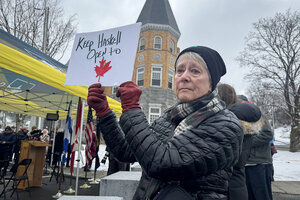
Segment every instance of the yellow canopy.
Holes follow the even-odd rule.
[[[54,113],[59,112],[59,119],[65,119],[67,112],[69,102],[72,101],[72,119],[76,116],[78,97],[87,98],[88,88],[79,86],[66,86],[64,85],[66,74],[60,71],[58,67],[50,66],[45,60],[44,62],[8,46],[4,44],[3,40],[0,40],[0,110],[8,111],[43,117],[45,118],[47,113]],[[121,107],[119,102],[108,97],[108,102],[111,109],[119,116],[122,112]]]

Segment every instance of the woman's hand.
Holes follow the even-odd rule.
[[[139,105],[139,99],[142,92],[142,91],[134,82],[130,81],[129,81],[121,84],[116,94],[117,97],[120,97],[121,101],[122,109],[123,109],[123,113],[129,110],[141,109]]]
[[[102,88],[100,83],[96,83],[98,84],[94,84],[89,87],[88,92],[87,102],[89,106],[93,108],[96,112],[96,116],[98,117],[102,117],[104,116],[112,110],[109,107],[106,96],[104,93],[104,89]]]

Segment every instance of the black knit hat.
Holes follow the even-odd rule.
[[[240,104],[235,104],[228,109],[235,114],[239,120],[242,120],[248,122],[255,122],[259,120],[261,118],[262,114],[260,110],[256,105],[249,103],[238,103]]]
[[[242,95],[237,95],[237,98],[243,101],[247,101],[248,103],[248,98],[246,96]]]
[[[206,64],[210,74],[212,85],[212,89],[213,91],[220,80],[220,79],[225,73],[226,75],[226,67],[224,62],[222,58],[217,51],[214,50],[210,48],[202,46],[195,46],[187,48],[180,52],[180,54],[178,55],[175,63],[177,63],[178,58],[183,54],[187,52],[194,52],[200,55],[204,60]]]
[[[11,131],[13,129],[9,126],[6,126],[5,129],[5,131]]]

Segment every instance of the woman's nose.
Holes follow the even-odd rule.
[[[183,81],[191,80],[190,79],[190,75],[188,70],[185,70],[181,77]]]

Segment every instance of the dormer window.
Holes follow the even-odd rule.
[[[154,39],[154,49],[161,49],[162,47],[162,38],[159,36],[155,36]]]

